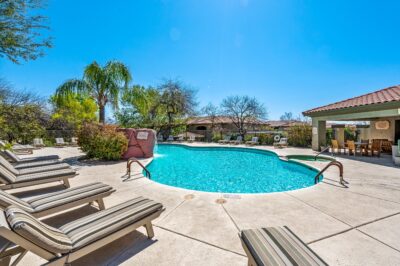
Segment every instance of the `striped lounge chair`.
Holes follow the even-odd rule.
[[[66,146],[70,143],[64,141],[64,138],[55,138],[55,146],[60,147]]]
[[[0,190],[0,208],[3,210],[12,205],[16,206],[36,217],[40,217],[55,213],[89,203],[96,202],[100,210],[105,209],[103,198],[112,194],[115,190],[111,186],[98,182],[80,186],[38,196],[25,201],[18,198],[4,191]]]
[[[258,229],[243,230],[240,235],[243,247],[248,257],[248,265],[256,266],[267,265],[298,265],[311,266],[328,265],[290,230],[287,226],[281,227],[273,227]]]
[[[20,158],[18,155],[13,152],[9,150],[2,150],[4,151],[0,151],[1,155],[11,162],[14,163],[27,163],[43,161],[53,161],[58,160],[61,158],[57,155],[42,156],[34,157]]]
[[[158,217],[164,209],[161,204],[142,197],[138,197],[110,208],[106,209],[76,220],[58,228],[52,227],[42,222],[27,212],[15,206],[10,206],[0,213],[0,235],[2,239],[0,252],[0,259],[7,260],[10,256],[20,254],[14,261],[19,262],[22,257],[29,251],[39,256],[48,261],[47,265],[66,265],[134,231],[143,225],[147,231],[148,238],[153,238],[154,234],[152,225],[152,221]]]
[[[231,136],[229,135],[225,135],[223,139],[218,141],[219,144],[226,144],[230,142],[231,138]]]
[[[33,149],[35,149],[36,148],[31,145],[23,145],[18,143],[11,145],[11,149],[15,152],[21,154],[31,154],[33,153]],[[5,141],[1,140],[0,141],[0,147],[5,148],[7,145]]]
[[[24,187],[32,186],[42,184],[54,182],[61,181],[63,182],[65,187],[69,188],[69,178],[75,177],[78,173],[74,170],[70,168],[61,169],[55,170],[50,170],[51,166],[47,166],[47,171],[43,172],[27,171],[23,171],[33,169],[35,168],[22,169],[18,171],[18,175],[15,171],[10,171],[3,167],[0,163],[0,189],[4,190],[9,189]],[[37,168],[42,168],[41,166]]]
[[[237,136],[236,140],[232,140],[228,142],[231,144],[241,144],[243,140],[243,137],[241,136]]]
[[[44,142],[42,138],[34,138],[33,141],[33,147],[38,148],[40,148],[45,147],[45,146]]]
[[[246,145],[255,145],[259,144],[258,137],[252,137],[251,141],[246,141]]]
[[[35,166],[29,167],[17,168],[11,164],[5,159],[1,156],[0,157],[0,165],[2,166],[9,171],[15,174],[16,175],[29,174],[43,172],[56,170],[65,169],[70,169],[71,167],[69,164],[60,162],[53,164],[49,165],[45,165]]]

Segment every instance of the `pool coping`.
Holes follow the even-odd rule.
[[[166,143],[159,143],[156,145],[168,145],[183,146],[196,149],[209,148],[217,148],[240,149],[244,150],[247,149],[259,151],[273,154],[279,158],[279,160],[286,162],[297,164],[319,173],[320,169],[297,159],[289,159],[285,160],[286,156],[282,156],[275,152],[270,150],[262,149],[252,146],[251,147],[247,146],[230,146],[232,145],[217,146],[209,145],[199,146],[189,145],[192,143]],[[269,195],[279,193],[284,193],[314,188],[320,185],[323,179],[323,174],[318,183],[307,187],[290,190],[271,192],[249,193],[243,193],[221,192],[215,192],[189,189],[165,184],[155,181],[150,178],[146,178],[150,181],[155,184],[167,187],[195,193],[216,194],[221,194],[222,196],[227,195],[237,195],[242,196],[249,195],[256,196]],[[152,158],[147,158],[146,162],[143,163],[145,167],[146,167],[152,163],[155,157],[150,157]]]

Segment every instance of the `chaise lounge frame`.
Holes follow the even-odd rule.
[[[0,260],[15,255],[20,254],[13,263],[15,265],[19,262],[26,253],[30,251],[48,261],[45,265],[52,266],[61,266],[72,262],[106,245],[134,231],[143,225],[146,229],[147,235],[150,240],[154,237],[154,231],[151,221],[159,217],[164,210],[164,208],[136,222],[94,242],[74,251],[63,255],[59,257],[52,253],[18,235],[11,229],[3,212],[0,213],[0,236],[17,245],[17,247],[9,248],[10,243],[7,244],[0,248]]]
[[[0,184],[0,189],[4,190],[13,189],[38,185],[43,184],[55,182],[59,182],[61,181],[66,188],[70,188],[69,178],[73,178],[80,173],[75,173],[70,175],[57,177],[40,179],[30,181],[22,182],[15,183],[5,184],[4,183]]]

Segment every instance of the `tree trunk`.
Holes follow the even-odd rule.
[[[99,122],[104,124],[105,122],[105,107],[104,105],[100,105],[99,108]]]

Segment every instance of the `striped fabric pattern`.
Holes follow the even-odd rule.
[[[37,161],[33,162],[19,163],[12,165],[16,168],[14,169],[23,169],[25,168],[36,167],[49,165],[58,164],[60,163],[60,160],[49,160],[45,161]]]
[[[0,164],[0,182],[4,184],[10,184],[15,182],[16,180],[16,176],[12,173],[10,172],[2,166]]]
[[[0,208],[3,210],[12,205],[16,206],[30,213],[34,211],[30,204],[6,192],[2,190],[0,190]]]
[[[13,152],[8,150],[4,150],[4,153],[11,161],[16,162],[21,161],[21,159]]]
[[[36,167],[30,168],[26,168],[18,170],[19,174],[18,172],[19,175],[28,174],[38,173],[43,172],[57,170],[62,169],[66,169],[70,168],[70,165],[66,163],[60,163],[56,164],[50,165]]]
[[[72,243],[69,237],[57,228],[52,227],[45,224],[26,212],[15,206],[11,206],[5,209],[5,213],[9,224],[12,230],[20,236],[50,252],[55,254],[64,253],[68,253],[72,248]]]
[[[286,226],[282,227],[273,227],[258,229],[243,230],[241,234],[243,241],[249,250],[257,264],[258,265],[302,265],[307,266],[328,265],[304,243],[288,228]]]
[[[77,174],[76,173],[73,169],[59,169],[61,170],[56,170],[52,171],[37,173],[21,175],[17,176],[15,180],[15,183],[25,182],[30,181],[46,179],[60,177],[71,177]]]
[[[41,211],[60,206],[79,200],[83,199],[113,190],[111,186],[98,182],[96,183],[92,183],[85,185],[64,190],[39,196],[27,201],[28,206],[32,208],[34,212]]]
[[[0,165],[7,169],[7,170],[15,175],[18,175],[19,173],[19,171],[14,168],[13,165],[12,165],[5,159],[1,156],[0,157]]]
[[[164,208],[161,204],[142,197],[137,197],[126,202],[82,218],[60,227],[60,230],[70,238],[73,244],[73,250],[79,249],[81,247],[89,244],[99,239],[106,237],[111,234],[134,223],[147,216]]]
[[[9,150],[4,150],[2,153],[10,160],[15,163],[26,162],[44,161],[47,160],[55,160],[60,159],[58,155],[41,156],[37,157],[32,157],[22,158],[18,157],[15,153]]]

